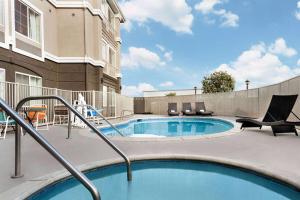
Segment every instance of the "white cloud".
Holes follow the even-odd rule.
[[[126,96],[131,96],[133,97],[142,96],[144,91],[152,91],[156,89],[150,84],[148,83],[140,83],[136,86],[134,85],[128,86],[124,85],[122,90],[122,94]]]
[[[127,68],[137,68],[141,67],[143,68],[152,69],[160,67],[165,65],[166,63],[162,61],[159,55],[149,50],[144,48],[130,47],[129,46],[128,53],[122,54],[122,67]]]
[[[164,52],[165,51],[165,47],[163,45],[157,44],[156,43],[156,47],[161,51]]]
[[[171,51],[166,52],[164,54],[164,58],[165,58],[167,62],[169,62],[173,60],[173,52]]]
[[[183,69],[179,67],[175,67],[171,69],[174,70],[172,71],[179,73],[183,72]]]
[[[300,58],[297,62],[297,66],[300,66]]]
[[[295,12],[295,16],[299,21],[300,19],[300,1],[298,1],[297,4],[298,11]]]
[[[211,16],[219,16],[220,18],[222,28],[223,27],[237,27],[239,24],[239,16],[230,11],[228,11],[224,9],[215,9],[215,6],[219,4],[222,4],[228,2],[228,0],[202,0],[202,1],[195,5],[195,9],[200,12],[204,15],[205,22],[209,24],[213,24],[217,21],[215,19],[211,19],[210,15]]]
[[[204,14],[208,14],[212,12],[214,9],[214,8],[217,4],[221,4],[223,2],[220,0],[202,0],[202,1],[195,5],[195,9],[199,11]]]
[[[191,7],[187,4],[186,0],[153,0],[149,1],[141,0],[124,0],[119,3],[127,19],[125,27],[126,30],[130,31],[132,27],[133,21],[138,23],[143,24],[151,20],[162,24],[168,27],[172,30],[176,32],[183,33],[192,33],[191,26],[192,28],[193,18],[192,11]]]
[[[279,58],[274,54],[269,51],[270,47],[268,48],[264,43],[260,43],[253,46],[248,50],[244,51],[236,60],[229,64],[222,64],[214,71],[226,71],[234,76],[237,83],[237,89],[245,89],[245,80],[250,80],[250,87],[258,87],[264,85],[271,84],[285,80],[295,75],[299,72],[300,68],[291,68],[281,62]]]
[[[295,17],[299,20],[300,20],[300,11],[299,11],[295,13]]]
[[[171,81],[168,81],[161,83],[160,86],[165,87],[169,87],[174,86],[174,83]]]
[[[274,42],[276,43],[271,44],[270,48],[269,46],[269,51],[274,54],[283,55],[287,57],[291,57],[297,54],[297,51],[295,49],[288,47],[284,39],[283,38],[279,38]]]
[[[235,14],[230,11],[226,11],[228,12],[223,12],[225,13],[220,16],[223,18],[223,22],[222,22],[221,26],[228,27],[236,27],[240,24],[238,24],[239,20],[239,16]]]

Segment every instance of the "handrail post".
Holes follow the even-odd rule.
[[[68,134],[67,139],[71,139],[72,124],[71,113],[70,109],[69,111],[68,109]]]
[[[21,134],[20,127],[17,123],[16,125],[15,140],[15,163],[14,174],[10,177],[13,178],[18,178],[23,177],[23,174],[21,172]]]

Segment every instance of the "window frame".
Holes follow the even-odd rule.
[[[11,21],[12,29],[12,43],[11,41],[12,47],[12,51],[37,60],[44,62],[45,60],[44,38],[44,16],[43,11],[42,11],[30,2],[27,0],[18,0],[21,2],[25,4],[31,8],[40,15],[40,43],[39,43],[24,35],[15,31],[15,3],[13,3],[12,2],[10,11],[11,15],[12,23]],[[17,38],[30,45],[35,46],[41,49],[41,55],[36,55],[32,53],[22,49],[18,48],[16,45]]]
[[[6,86],[5,81],[6,83],[6,70],[4,68],[0,68],[0,73],[1,75],[3,71],[4,73],[3,72],[4,78],[4,82],[3,80],[2,82],[0,78],[0,97],[1,98],[5,99],[6,95],[6,89],[5,91]]]
[[[8,17],[9,13],[9,0],[3,0],[3,21],[2,25],[0,22],[0,25],[3,29],[5,40],[4,38],[4,42],[0,42],[0,47],[2,47],[8,49],[9,49],[9,15]]]
[[[108,63],[108,57],[109,59],[108,54],[109,54],[108,49],[109,45],[108,47],[108,42],[104,39],[102,39],[101,46],[101,56],[102,60],[103,60]],[[105,57],[103,57],[103,48],[105,48]]]
[[[0,72],[4,72],[3,75],[4,73],[4,83],[6,80],[6,70],[4,68],[0,68]],[[0,82],[3,82],[1,80],[0,78]],[[2,73],[0,73],[0,74],[1,74]]]
[[[30,40],[36,43],[40,44],[41,42],[42,34],[41,36],[42,19],[41,13],[36,10],[29,5],[25,2],[22,0],[15,0],[14,3],[14,7],[15,5],[15,1],[17,1],[25,6],[26,6],[27,22],[27,35],[24,34],[16,30],[16,26],[15,25],[16,21],[15,14],[14,15],[14,31],[19,34],[20,34],[24,37],[25,37]],[[30,24],[30,12],[35,13],[33,14],[38,15],[39,21],[39,29],[41,29],[37,32],[39,32],[38,40],[35,39],[31,37],[30,36],[32,32]],[[17,11],[14,8],[15,12]]]
[[[17,75],[21,75],[26,76],[29,78],[29,82],[28,86],[41,87],[42,87],[43,82],[42,81],[43,80],[42,77],[34,75],[24,73],[20,72],[17,72],[16,70],[15,75],[15,83],[18,83],[16,82],[17,76]],[[36,86],[31,84],[31,78],[41,79],[39,80],[41,80],[41,86]]]
[[[108,48],[108,62],[112,67],[116,67],[116,53],[115,49],[110,46]],[[112,63],[110,63],[110,58],[111,54],[110,53],[110,49],[112,51],[114,55],[112,59]]]
[[[0,2],[2,3],[2,7],[1,6],[0,8],[2,8],[2,17],[1,15],[0,25],[3,26],[5,25],[5,9],[6,11],[5,6],[6,8],[5,4],[6,6],[6,2],[7,1],[3,0]]]

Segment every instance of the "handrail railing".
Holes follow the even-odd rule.
[[[91,129],[101,138],[115,151],[125,160],[127,167],[127,177],[128,181],[131,181],[132,179],[131,163],[128,157],[116,146],[104,135],[100,132],[96,126],[91,123],[81,114],[72,106],[66,101],[62,98],[58,96],[32,96],[23,99],[19,102],[16,108],[17,113],[21,108],[27,101],[36,100],[54,99],[59,101],[63,104],[71,111],[82,121]],[[20,153],[21,144],[20,146],[21,141],[21,137],[16,136],[15,163],[15,173],[16,175],[20,174],[21,169],[20,165],[21,151]],[[17,134],[15,135],[19,135],[21,134]]]
[[[79,105],[82,106],[86,106],[86,107],[91,109],[97,113],[95,114],[98,114],[108,125],[109,123],[109,126],[115,130],[118,134],[124,137],[124,136],[123,132],[122,134],[120,130],[105,118],[97,109],[90,105]]]
[[[10,117],[16,121],[16,123],[26,130],[29,135],[30,135],[45,149],[60,163],[77,179],[89,190],[94,200],[100,200],[100,195],[97,189],[89,179],[81,172],[65,159],[51,144],[20,116],[19,116],[17,112],[15,111],[8,105],[5,102],[1,97],[0,99],[0,108],[2,108]],[[16,136],[16,142],[18,137],[20,137],[20,131],[17,131]],[[23,176],[20,174],[18,174],[18,177]]]

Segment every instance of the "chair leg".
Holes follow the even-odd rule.
[[[48,120],[47,115],[45,116],[46,130],[49,130]]]
[[[53,127],[55,124],[55,119],[56,115],[54,113],[53,120]]]

